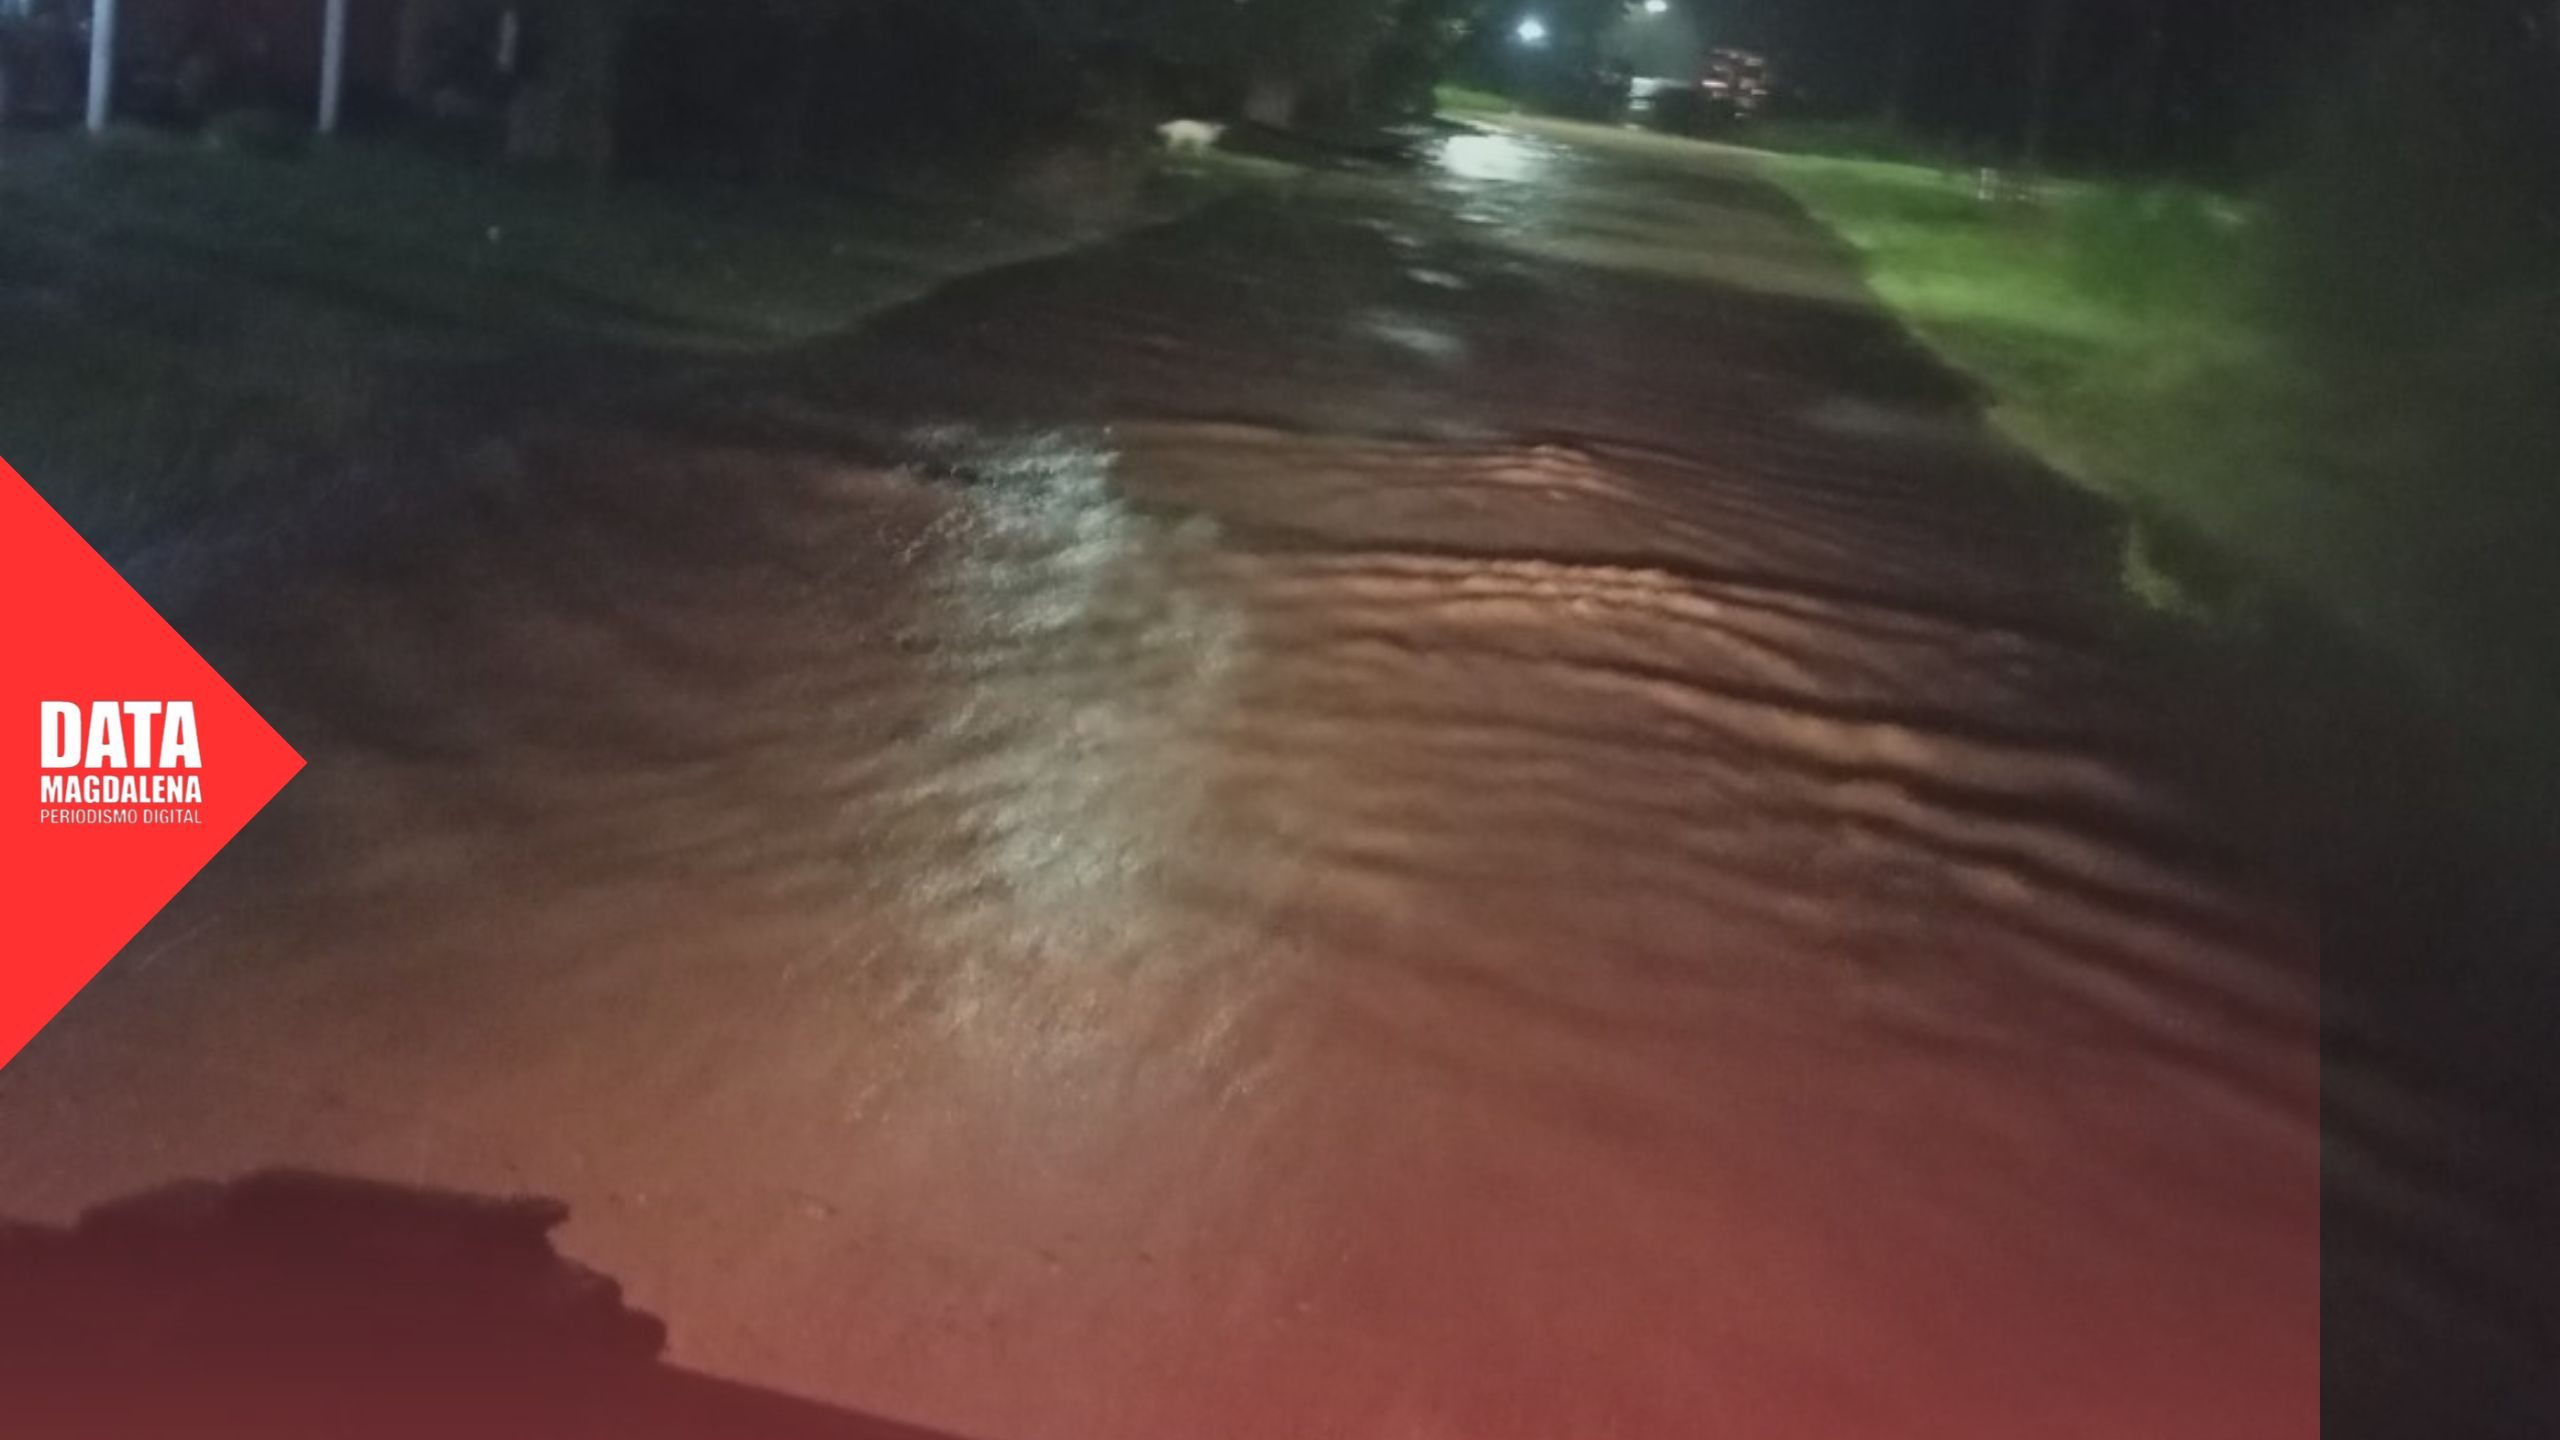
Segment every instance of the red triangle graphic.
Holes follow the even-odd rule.
[[[0,776],[0,997],[0,1067],[6,1064],[299,772],[305,761],[13,470],[0,461]],[[187,746],[181,708],[192,718],[193,745]]]

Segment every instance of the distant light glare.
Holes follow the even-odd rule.
[[[1646,14],[1657,16],[1665,14],[1670,10],[1669,0],[1644,0],[1643,8]]]
[[[1513,33],[1520,44],[1530,46],[1544,45],[1549,36],[1548,28],[1542,21],[1534,16],[1521,20]]]

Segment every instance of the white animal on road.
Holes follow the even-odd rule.
[[[1200,154],[1213,149],[1220,141],[1227,127],[1223,124],[1189,119],[1177,119],[1156,127],[1165,150],[1177,154]]]

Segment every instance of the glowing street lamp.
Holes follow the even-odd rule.
[[[1543,46],[1549,38],[1549,30],[1545,23],[1534,15],[1520,21],[1514,31],[1514,37],[1522,46],[1533,47]]]
[[[1652,16],[1660,16],[1666,14],[1671,9],[1670,0],[1645,0],[1642,7],[1645,14]]]

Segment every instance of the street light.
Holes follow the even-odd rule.
[[[1514,32],[1515,39],[1525,47],[1542,47],[1549,38],[1549,30],[1545,23],[1537,17],[1531,16],[1520,21]]]
[[[1644,0],[1643,9],[1648,16],[1660,16],[1666,14],[1671,9],[1670,0]]]

